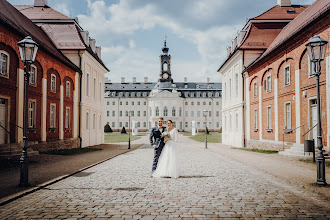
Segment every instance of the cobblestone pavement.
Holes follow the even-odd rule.
[[[179,155],[182,165],[182,178],[176,179],[164,179],[150,178],[150,174],[153,151],[150,147],[143,147],[137,150],[124,154],[43,189],[0,207],[0,219],[61,219],[68,218],[77,219],[81,218],[88,219],[100,218],[129,219],[173,219],[180,218],[213,219],[254,218],[267,219],[272,218],[295,219],[313,218],[318,219],[330,219],[330,208],[329,201],[325,201],[317,195],[309,192],[301,191],[293,186],[255,169],[217,154],[201,148],[202,143],[194,142],[181,142],[179,148]]]

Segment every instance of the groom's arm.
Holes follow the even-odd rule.
[[[150,137],[149,138],[151,146],[154,146],[154,129],[152,128],[150,133]]]

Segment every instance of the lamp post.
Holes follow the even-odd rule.
[[[208,110],[204,110],[203,113],[204,118],[205,116],[205,149],[207,149],[207,120]]]
[[[34,62],[38,48],[38,44],[37,43],[33,41],[31,37],[28,36],[24,38],[24,39],[17,43],[19,48],[22,63],[23,61],[24,63],[25,88],[24,110],[24,114],[23,135],[23,146],[22,155],[20,159],[20,181],[19,186],[20,186],[24,187],[29,186],[28,175],[28,165],[29,161],[27,153],[27,138],[28,116],[28,92],[30,72],[30,64]]]
[[[317,146],[318,150],[317,159],[317,185],[321,186],[325,186],[327,185],[325,175],[325,159],[323,153],[322,133],[321,120],[321,111],[320,92],[319,79],[321,72],[321,64],[320,64],[324,59],[326,49],[327,41],[323,39],[316,35],[306,44],[307,50],[315,72],[316,81],[317,95]]]
[[[128,149],[131,149],[130,133],[130,124],[131,110],[126,111],[128,112],[129,120],[129,126],[128,130],[129,134]]]

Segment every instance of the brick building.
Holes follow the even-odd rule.
[[[0,3],[0,110],[0,121],[1,125],[0,134],[0,148],[2,153],[18,154],[22,151],[19,145],[22,141],[23,133],[22,129],[23,125],[24,81],[24,65],[20,60],[20,56],[17,43],[27,36],[31,36],[33,40],[37,42],[39,47],[36,57],[36,61],[31,65],[31,75],[29,83],[29,96],[28,135],[29,147],[38,150],[63,147],[67,144],[71,147],[78,146],[78,142],[74,124],[74,120],[76,113],[74,110],[73,101],[77,92],[75,86],[76,80],[75,76],[81,72],[79,68],[63,55],[55,46],[45,32],[44,32],[5,0],[1,0]]]
[[[303,145],[304,139],[316,139],[316,128],[311,129],[316,123],[316,81],[313,75],[312,65],[307,54],[305,45],[314,35],[318,35],[325,40],[330,41],[330,17],[329,13],[330,5],[329,1],[325,0],[318,0],[302,12],[292,21],[284,27],[264,53],[244,70],[243,73],[246,77],[245,97],[246,109],[246,131],[247,146],[252,147],[269,148],[282,150],[287,149],[283,154],[288,154],[303,155]],[[325,59],[321,64],[320,88],[322,113],[321,114],[323,138],[325,149],[329,151],[328,145],[330,137],[329,133],[330,123],[328,116],[330,109],[329,88],[330,90],[330,71],[329,67],[330,61],[330,49],[328,43]],[[304,135],[311,128],[310,132]]]

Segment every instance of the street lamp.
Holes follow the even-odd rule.
[[[207,149],[207,120],[208,110],[204,110],[203,113],[204,118],[205,116],[205,149]]]
[[[23,186],[24,187],[29,186],[28,175],[28,163],[29,161],[27,153],[27,138],[28,116],[28,92],[30,72],[30,64],[34,62],[38,48],[38,44],[37,43],[33,41],[31,37],[28,36],[16,44],[18,44],[21,60],[24,64],[25,88],[24,113],[23,136],[23,146],[22,155],[20,159],[20,181],[19,186]]]
[[[130,122],[131,112],[133,111],[129,110],[126,112],[128,112],[129,120],[129,126],[128,130],[129,134],[128,149],[131,149],[130,133]]]
[[[316,78],[317,98],[317,146],[318,150],[317,159],[317,185],[321,186],[325,186],[327,185],[325,175],[325,159],[323,153],[322,133],[321,120],[321,109],[320,94],[319,81],[319,77],[321,73],[321,66],[320,62],[324,60],[325,53],[326,49],[327,41],[323,39],[316,35],[306,44],[307,49],[308,53],[310,59],[313,64],[313,66],[315,73]]]

